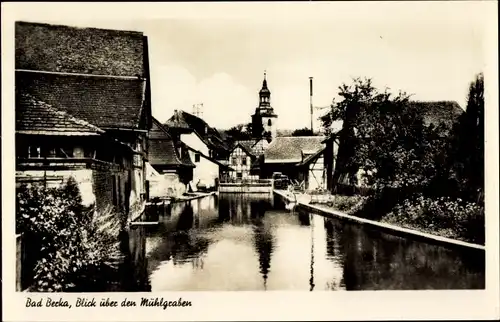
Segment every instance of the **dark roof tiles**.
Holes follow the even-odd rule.
[[[91,28],[80,28],[67,26],[25,22],[16,22],[15,27],[15,39],[16,69],[23,69],[55,72],[93,74],[100,75],[131,76],[139,75],[145,77],[144,57],[146,48],[142,32],[126,31]]]
[[[436,126],[443,122],[447,127],[451,126],[464,111],[457,102],[451,101],[413,101],[409,103],[422,113],[425,125],[427,126],[432,125]]]
[[[52,106],[28,94],[18,94],[16,97],[16,107],[15,111],[16,117],[16,132],[23,133],[62,135],[95,135],[104,133],[103,130],[83,120],[78,119],[62,111],[58,110]]]
[[[168,129],[157,120],[153,119],[152,128],[150,132],[149,149],[149,161],[152,166],[166,165],[173,166],[194,166],[189,156],[187,149],[183,147],[180,157],[177,151],[176,144],[168,132]],[[182,145],[182,142],[177,144]]]
[[[21,93],[30,94],[49,104],[74,116],[102,128],[130,128],[134,129],[139,127],[144,98],[145,82],[138,79],[128,79],[72,75],[53,74],[16,71],[16,90]]]
[[[324,147],[322,141],[326,138],[322,136],[305,136],[301,137],[276,137],[267,148],[264,154],[264,158],[265,162],[289,162],[294,163],[303,161],[303,155],[316,153]]]
[[[186,112],[182,111],[176,110],[173,115],[165,124],[166,126],[175,130],[183,130],[192,131],[196,132],[205,143],[209,147],[219,151],[228,151],[229,149],[219,133],[216,129],[211,127],[202,119],[196,116]]]

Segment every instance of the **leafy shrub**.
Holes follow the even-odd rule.
[[[335,195],[333,204],[333,208],[334,208],[341,211],[345,211],[349,213],[352,213],[362,206],[363,202],[366,200],[366,197],[360,196],[351,196],[339,195]]]
[[[406,200],[394,207],[392,211],[382,218],[382,221],[399,225],[410,228],[415,228],[426,232],[438,234],[445,237],[454,238],[477,243],[484,244],[484,206],[480,204],[472,202],[466,202],[460,199],[453,199],[448,197],[434,198],[427,198],[421,195],[417,195],[414,197]]]
[[[70,179],[62,188],[48,188],[38,185],[21,187],[17,195],[17,214],[16,229],[31,241],[38,241],[36,244],[31,242],[29,246],[36,254],[36,264],[34,268],[34,284],[30,289],[34,291],[99,291],[117,267],[122,258],[118,236],[123,226],[123,222],[118,214],[114,213],[111,208],[100,210],[93,207],[84,208],[81,203],[81,197],[77,186],[74,180]]]

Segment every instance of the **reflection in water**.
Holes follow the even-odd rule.
[[[310,270],[311,274],[309,282],[310,284],[310,291],[314,290],[314,285],[315,287],[314,280],[314,221],[311,226],[311,259]],[[308,217],[309,219],[309,214]]]
[[[271,255],[273,251],[273,239],[272,234],[269,228],[265,226],[265,224],[262,220],[262,218],[257,218],[254,222],[253,228],[254,236],[254,243],[258,254],[259,260],[260,273],[262,274],[263,279],[263,283],[264,289],[267,289],[267,282],[271,259]]]
[[[149,285],[152,291],[177,290],[183,291],[202,290],[368,290],[411,289],[473,289],[484,288],[484,253],[477,251],[466,252],[393,236],[360,226],[311,214],[301,209],[291,212],[280,210],[280,203],[266,195],[223,195],[215,196],[172,205],[170,216],[160,216],[160,225],[147,231],[146,251],[140,252],[141,237],[132,237],[138,244],[132,252],[136,254],[133,261],[136,265],[134,279],[140,278],[140,272],[147,270],[149,281],[139,286],[148,291]]]

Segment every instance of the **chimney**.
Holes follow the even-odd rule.
[[[312,132],[314,131],[313,124],[313,77],[309,77],[310,82],[310,128]]]

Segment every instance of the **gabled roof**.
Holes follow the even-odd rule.
[[[295,137],[278,137],[273,140],[264,153],[264,163],[297,163],[303,161],[303,155],[315,154],[325,146],[321,143],[325,138],[322,136],[311,136]]]
[[[213,163],[214,163],[226,170],[233,170],[231,167],[225,164],[224,164],[218,160],[215,159],[202,153],[202,152],[195,149],[187,145],[184,145],[186,148],[194,152],[199,154],[202,157]]]
[[[427,126],[431,125],[437,126],[441,123],[444,123],[448,127],[452,125],[464,111],[457,102],[453,101],[411,101],[410,104],[422,113],[424,120],[424,124]]]
[[[74,117],[63,111],[61,111],[46,103],[28,94],[21,94],[17,93],[16,98],[16,106],[15,110],[16,118],[16,133],[27,134],[57,135],[72,136],[78,136],[99,135],[104,133],[105,131],[83,120]]]
[[[209,126],[205,121],[198,117],[184,111],[175,110],[173,116],[164,124],[174,130],[188,131],[192,131],[196,133],[205,144],[211,148],[218,151],[228,151],[229,147],[225,143],[220,134],[216,129]]]
[[[102,128],[123,128],[136,129],[140,127],[145,91],[145,82],[138,79],[126,79],[90,76],[16,71],[16,89],[22,94],[30,94],[45,102],[78,118]]]
[[[254,154],[253,148],[257,142],[256,140],[243,140],[239,141],[236,141],[231,150],[231,152],[237,147],[239,146],[248,154],[253,156]]]
[[[153,166],[194,166],[189,157],[189,155],[185,156],[179,156],[174,142],[167,129],[157,120],[153,118],[153,124],[150,132],[150,136],[148,154],[149,163]],[[186,154],[186,150],[184,154]]]
[[[145,60],[147,53],[146,39],[142,32],[87,28],[80,28],[67,26],[25,22],[15,22],[15,41],[16,69],[22,69],[55,72],[123,76],[137,76],[146,77]]]
[[[299,163],[298,166],[306,165],[315,160],[325,151],[325,148],[322,148],[315,153],[308,156],[304,158],[304,160]]]

